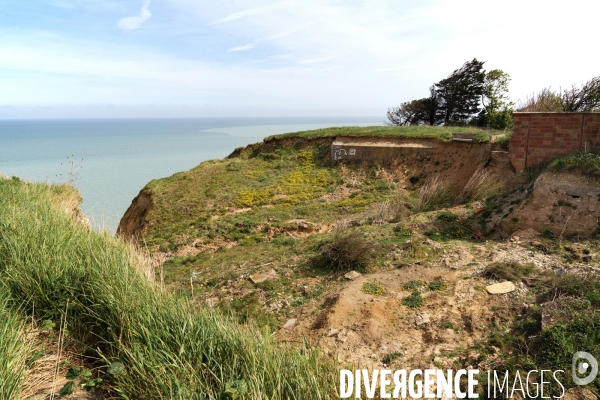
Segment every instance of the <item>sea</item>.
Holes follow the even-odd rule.
[[[257,142],[270,135],[339,126],[370,126],[383,124],[383,117],[258,118],[143,119],[99,119],[47,120],[0,120],[0,175],[13,176],[30,181],[60,183],[70,182],[81,192],[83,199],[82,210],[95,230],[108,230],[111,234],[115,233],[122,216],[140,190],[151,180],[166,177],[178,172],[187,170],[206,160],[224,158],[238,147]]]

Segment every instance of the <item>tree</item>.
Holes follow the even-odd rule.
[[[520,106],[518,111],[527,112],[595,112],[600,111],[600,77],[594,77],[584,84],[579,88],[573,85],[570,89],[566,89],[562,93],[553,91],[550,87],[544,88],[537,93],[530,94]]]
[[[523,112],[561,112],[563,111],[560,94],[555,92],[549,87],[543,89],[536,93],[535,92],[528,96],[522,104],[519,100],[519,107],[516,111]]]
[[[565,89],[561,97],[561,105],[563,112],[589,112],[600,111],[600,77],[594,77],[579,88],[577,88],[573,85],[570,89]]]
[[[449,76],[434,85],[438,101],[438,106],[436,114],[436,120],[440,123],[447,124],[465,122],[473,115],[479,111],[479,102],[484,90],[485,71],[483,71],[483,63],[475,59],[465,63],[461,68],[456,70]]]
[[[438,104],[436,91],[433,85],[430,89],[430,95],[429,97],[402,103],[398,108],[389,108],[387,112],[388,124],[401,126],[408,125],[421,125],[423,124],[436,125],[436,115]]]
[[[508,84],[510,80],[510,75],[501,70],[497,69],[485,73],[483,92],[481,96],[481,103],[483,108],[477,118],[477,124],[480,126],[485,126],[496,129],[508,129],[512,124],[512,115],[514,103],[507,97],[508,89]]]

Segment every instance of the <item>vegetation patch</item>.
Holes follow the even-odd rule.
[[[329,240],[324,241],[319,247],[319,256],[315,259],[315,263],[319,266],[328,266],[338,270],[362,270],[367,267],[372,258],[375,248],[375,244],[367,241],[359,230],[343,230],[335,233],[333,237]]]
[[[506,280],[514,282],[518,282],[523,278],[531,275],[536,272],[536,268],[532,263],[522,264],[514,261],[512,262],[495,262],[488,265],[481,274],[486,277],[497,280]]]
[[[0,369],[0,379],[8,378],[9,387],[17,388],[5,398],[18,398],[18,387],[23,378],[19,371],[28,353],[28,341],[18,334],[25,320],[49,320],[61,326],[58,322],[67,318],[69,335],[81,344],[87,360],[94,361],[94,378],[78,375],[79,382],[97,385],[114,397],[131,398],[172,399],[229,398],[255,396],[274,399],[294,398],[299,393],[313,393],[318,399],[335,397],[336,366],[307,345],[297,349],[277,344],[270,334],[264,336],[252,323],[242,326],[212,310],[188,306],[188,303],[154,287],[141,272],[145,264],[129,245],[106,234],[89,231],[82,225],[73,223],[52,193],[61,192],[60,188],[39,184],[0,181],[0,279],[11,301],[5,304],[18,319],[7,325],[5,315],[1,315],[4,328],[0,329],[0,359],[11,362]],[[4,353],[2,341],[9,344],[9,352]],[[4,336],[2,329],[7,330],[9,335]]]
[[[424,285],[424,282],[419,280],[412,280],[403,284],[402,288],[405,290],[414,290],[419,288]]]
[[[433,281],[428,284],[428,289],[432,291],[439,291],[443,290],[447,288],[447,283],[443,281]]]
[[[587,153],[579,153],[571,154],[559,157],[551,161],[548,165],[549,168],[561,171],[565,170],[568,171],[578,171],[588,175],[600,175],[600,154],[593,152]]]
[[[414,291],[412,294],[406,297],[401,300],[401,304],[410,308],[417,308],[421,307],[424,303],[424,300],[419,291]]]
[[[378,283],[374,282],[365,282],[362,286],[361,291],[366,294],[377,295],[383,294],[387,291],[386,290],[384,286]]]

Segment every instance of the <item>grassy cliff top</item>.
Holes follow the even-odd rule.
[[[393,126],[345,127],[336,127],[321,129],[296,132],[270,136],[265,139],[267,141],[272,139],[291,138],[314,138],[325,137],[348,136],[379,136],[392,137],[415,138],[434,138],[443,141],[451,141],[453,133],[470,134],[476,134],[475,140],[483,142],[489,141],[491,136],[504,134],[507,132],[495,130],[485,130],[475,127],[434,126],[422,125],[424,126]]]

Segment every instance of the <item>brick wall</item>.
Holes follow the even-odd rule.
[[[522,171],[527,167],[546,162],[558,156],[592,149],[600,150],[600,113],[513,113],[514,132],[509,145],[509,156],[514,167],[518,172]]]

